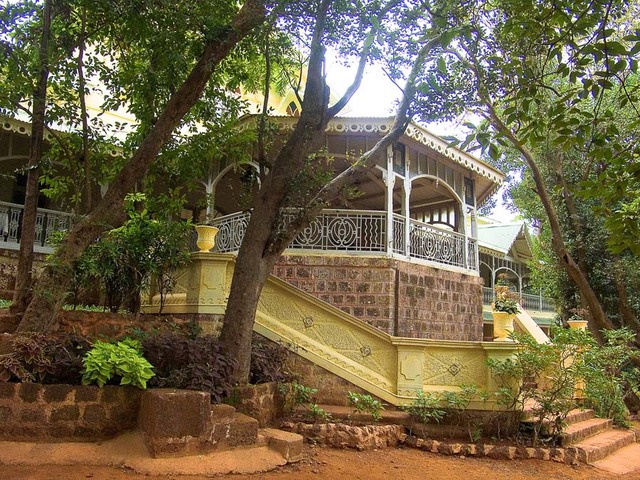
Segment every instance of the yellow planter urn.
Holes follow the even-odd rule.
[[[511,313],[499,311],[492,311],[494,335],[494,342],[512,342],[513,340],[508,336],[514,331],[514,320],[516,315]]]
[[[208,252],[214,247],[215,243],[215,238],[219,230],[217,227],[209,225],[196,225],[195,227],[197,234],[197,241],[196,243],[198,247],[200,252]]]

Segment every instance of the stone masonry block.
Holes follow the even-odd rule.
[[[42,390],[42,386],[38,384],[26,383],[21,383],[19,387],[19,395],[20,399],[27,403],[34,403],[38,401],[40,394]]]
[[[0,399],[8,399],[14,397],[18,386],[18,384],[9,382],[0,382]]]
[[[164,437],[171,438],[191,436],[196,437],[204,432],[211,412],[210,394],[204,392],[168,389],[146,390],[142,396],[139,419],[140,427],[145,434],[154,437]]]
[[[46,402],[55,403],[63,402],[67,400],[74,388],[70,385],[45,385],[44,390],[43,397]]]

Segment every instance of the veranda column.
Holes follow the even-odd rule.
[[[404,217],[405,251],[406,257],[411,258],[411,228],[410,207],[411,185],[411,181],[408,174],[408,165],[406,166],[403,187],[403,200],[402,213]]]
[[[386,244],[387,254],[392,255],[394,248],[393,214],[393,192],[395,180],[395,175],[393,171],[393,150],[392,146],[387,146],[387,157],[386,172],[384,172],[383,177],[386,187],[385,195],[386,205],[386,227],[387,235]]]

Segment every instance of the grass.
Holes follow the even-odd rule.
[[[104,312],[108,310],[101,306],[85,305],[79,305],[75,306],[71,305],[64,305],[63,308],[65,310],[72,310],[94,312]],[[8,309],[11,305],[12,301],[10,300],[0,299],[0,309]]]

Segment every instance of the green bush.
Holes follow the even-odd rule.
[[[83,364],[82,359],[91,346],[87,338],[74,334],[48,335],[36,333],[28,333],[14,336],[12,340],[12,349],[11,353],[0,355],[0,365],[11,373],[10,381],[31,382],[36,382],[48,384],[58,383],[77,384],[81,382]]]
[[[86,385],[95,383],[100,387],[113,380],[120,379],[119,385],[130,385],[145,389],[147,385],[147,381],[154,376],[153,367],[142,355],[141,347],[138,341],[127,338],[116,343],[108,343],[100,341],[95,342],[92,349],[86,354],[83,361],[84,369],[82,383]]]
[[[98,278],[103,285],[106,303],[110,310],[115,312],[122,306],[134,313],[138,313],[141,289],[154,277],[158,283],[162,308],[166,294],[170,292],[175,284],[174,274],[189,262],[189,243],[192,227],[189,222],[177,222],[161,219],[154,219],[146,208],[136,209],[139,205],[144,204],[144,195],[128,196],[126,202],[129,218],[121,227],[108,231],[94,244],[89,247],[75,265],[74,281],[76,285],[75,290],[80,289],[79,285],[86,285]]]
[[[589,349],[584,356],[584,362],[580,370],[580,375],[584,378],[585,386],[584,392],[588,405],[594,408],[597,416],[604,418],[610,418],[619,426],[627,426],[628,409],[625,404],[625,398],[633,392],[637,392],[640,388],[640,370],[632,364],[634,360],[640,357],[640,353],[633,345],[635,334],[628,329],[602,331],[606,341],[605,345]]]
[[[576,384],[580,377],[580,371],[584,353],[594,342],[588,332],[558,327],[551,330],[553,342],[539,343],[528,334],[515,333],[511,336],[518,344],[518,349],[512,358],[501,360],[489,359],[488,364],[489,368],[498,381],[497,402],[508,410],[515,410],[522,415],[526,404],[530,407],[534,420],[531,443],[536,446],[543,433],[548,437],[544,441],[555,442],[564,429],[564,422],[570,410],[576,407],[574,397]]]
[[[402,406],[401,409],[410,414],[413,419],[422,423],[439,422],[445,417],[446,412],[441,405],[441,394],[419,390],[416,393],[416,398],[411,404]]]
[[[348,405],[354,408],[354,412],[370,414],[373,420],[377,421],[381,420],[384,407],[381,401],[374,399],[371,395],[351,392],[347,392]]]

